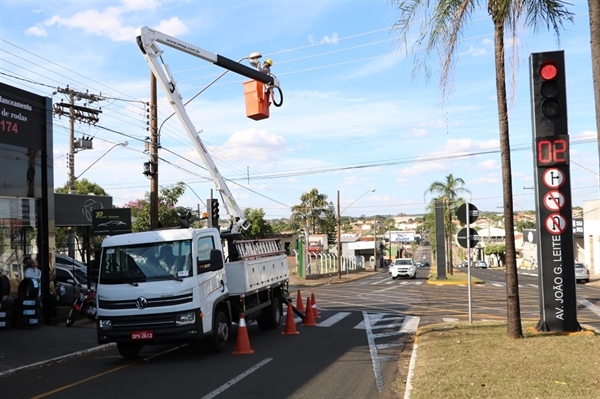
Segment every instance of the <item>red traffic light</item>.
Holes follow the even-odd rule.
[[[555,78],[557,76],[558,72],[556,65],[553,61],[545,61],[541,64],[540,69],[540,76],[545,80],[551,80]]]

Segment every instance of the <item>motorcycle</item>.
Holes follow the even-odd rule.
[[[83,315],[92,321],[96,321],[97,317],[97,311],[95,303],[95,290],[92,286],[91,290],[79,285],[79,290],[75,297],[73,304],[66,321],[66,326],[68,327],[72,326],[79,317]]]

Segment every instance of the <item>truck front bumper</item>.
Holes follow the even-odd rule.
[[[205,337],[200,316],[200,309],[195,309],[187,312],[167,313],[139,316],[99,317],[97,324],[97,336],[99,344],[127,342],[138,342],[145,345],[185,342],[199,340]]]

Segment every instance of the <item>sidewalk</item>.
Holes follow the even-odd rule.
[[[30,367],[39,362],[44,362],[52,359],[56,361],[61,360],[56,358],[81,355],[77,352],[86,351],[98,347],[95,324],[86,319],[77,321],[72,327],[66,327],[64,320],[54,325],[42,325],[37,328],[12,328],[0,331],[0,379],[22,367]]]

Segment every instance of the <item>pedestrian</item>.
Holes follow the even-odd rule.
[[[26,258],[24,261],[25,270],[24,273],[24,277],[34,280],[38,288],[38,296],[41,297],[41,278],[42,274],[41,270],[37,267],[37,263],[35,259],[31,258]]]

